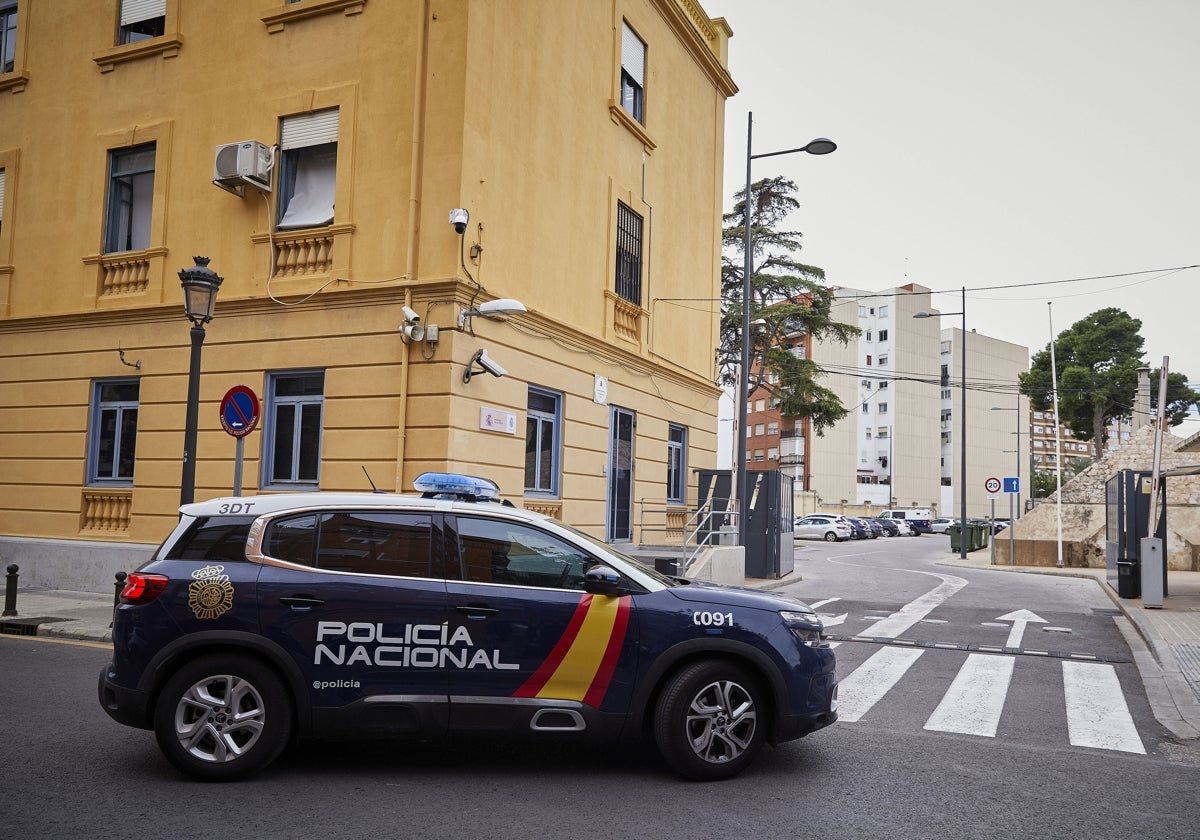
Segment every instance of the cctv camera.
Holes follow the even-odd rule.
[[[449,223],[454,226],[456,232],[459,234],[464,234],[469,218],[469,214],[467,210],[462,208],[455,208],[450,211],[449,218]]]
[[[414,310],[407,306],[403,306],[402,310],[405,322],[411,324],[416,324],[420,322],[420,315]]]
[[[489,357],[486,350],[480,350],[478,356],[478,362],[487,372],[496,377],[502,377],[506,375],[507,371],[499,364]]]

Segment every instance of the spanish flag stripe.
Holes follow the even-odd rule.
[[[552,676],[538,693],[537,697],[582,701],[603,661],[619,611],[620,599],[613,597],[601,597],[593,599],[578,636]]]
[[[593,598],[592,594],[584,594],[581,599],[566,629],[549,655],[525,683],[514,693],[514,697],[536,697],[562,661],[574,642],[583,624]]]
[[[617,616],[601,663],[584,698],[585,704],[598,708],[604,698],[621,652],[629,621],[631,600],[629,596],[619,598]]]

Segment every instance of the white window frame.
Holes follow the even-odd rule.
[[[324,415],[325,371],[320,369],[268,372],[267,379],[261,481],[262,489],[278,489],[319,488]],[[313,379],[320,377],[321,392],[291,395],[278,394],[280,383],[294,380]],[[281,431],[286,431],[290,437],[290,467],[288,476],[275,476]],[[305,435],[305,419],[311,419],[313,410],[316,412],[316,441],[309,441]],[[311,459],[307,472],[301,473]],[[306,447],[310,457],[305,457]]]
[[[563,395],[559,392],[530,384],[527,399],[526,432],[525,495],[546,498],[557,498],[560,492]],[[535,407],[535,399],[539,403],[550,402],[549,410],[543,407]],[[543,484],[543,475],[549,479]],[[549,463],[543,463],[548,457]]]
[[[88,439],[87,470],[88,485],[121,486],[132,486],[136,461],[136,443],[138,412],[140,404],[140,380],[136,378],[99,379],[93,382]],[[112,390],[125,388],[134,387],[134,396],[120,396]],[[128,455],[128,472],[122,470],[123,453]],[[111,461],[102,475],[101,460]]]
[[[278,230],[293,230],[329,226],[334,220],[337,156],[341,109],[334,107],[311,112],[283,117],[280,122],[280,140],[278,188]]]
[[[165,35],[166,7],[166,0],[121,0],[117,44],[130,44]]]
[[[677,504],[686,504],[687,488],[687,427],[676,424],[668,424],[667,451],[667,488],[666,497],[668,503]]]
[[[109,154],[104,253],[117,253],[146,250],[151,244],[157,158],[157,142],[110,150]]]

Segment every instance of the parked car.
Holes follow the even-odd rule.
[[[945,517],[932,520],[930,524],[930,529],[932,533],[946,533],[949,527],[957,522],[959,520],[952,518],[943,518]]]
[[[882,535],[883,529],[876,520],[869,518],[853,518],[853,521],[862,525],[867,531],[868,538],[875,539]]]
[[[900,529],[900,535],[905,536],[920,536],[921,532],[909,522],[905,520],[894,520]]]
[[[849,522],[839,516],[815,514],[811,514],[795,520],[794,527],[794,538],[799,539],[821,539],[832,542],[853,539],[853,530]]]
[[[907,521],[918,533],[929,533],[932,517],[930,509],[920,508],[900,508],[883,510],[879,515],[880,518],[887,518]]]
[[[881,519],[872,519],[873,522],[879,525],[882,530],[882,534],[889,537],[900,536],[902,533],[903,520]],[[908,532],[907,527],[904,532]]]
[[[863,522],[859,519],[848,517],[843,517],[852,530],[853,534],[853,539],[857,540],[868,539],[871,534]]]
[[[114,615],[112,660],[99,674],[98,699],[107,715],[123,725],[152,731],[170,764],[196,780],[225,781],[249,776],[270,764],[296,739],[489,737],[499,735],[545,742],[611,743],[646,732],[671,768],[694,781],[730,778],[745,768],[764,744],[793,740],[833,723],[837,717],[836,659],[817,613],[793,597],[665,577],[597,539],[547,516],[499,502],[499,488],[486,478],[427,472],[414,482],[419,495],[372,493],[302,493],[214,499],[181,507],[179,522],[148,563],[129,574]],[[839,525],[828,519],[824,527],[836,535]]]

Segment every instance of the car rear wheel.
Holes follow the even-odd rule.
[[[669,766],[684,777],[699,781],[721,780],[737,775],[752,761],[764,742],[767,721],[759,687],[743,669],[733,664],[717,661],[703,661],[688,666],[673,677],[660,696],[654,716],[655,739],[660,753]]]
[[[838,541],[838,537],[836,533],[831,531],[825,533],[824,540],[830,542],[834,542]]]
[[[227,781],[245,777],[266,767],[282,752],[291,734],[293,713],[283,682],[270,668],[250,658],[207,656],[186,665],[168,681],[159,697],[155,710],[155,733],[160,748],[170,763],[186,775],[202,781]]]

